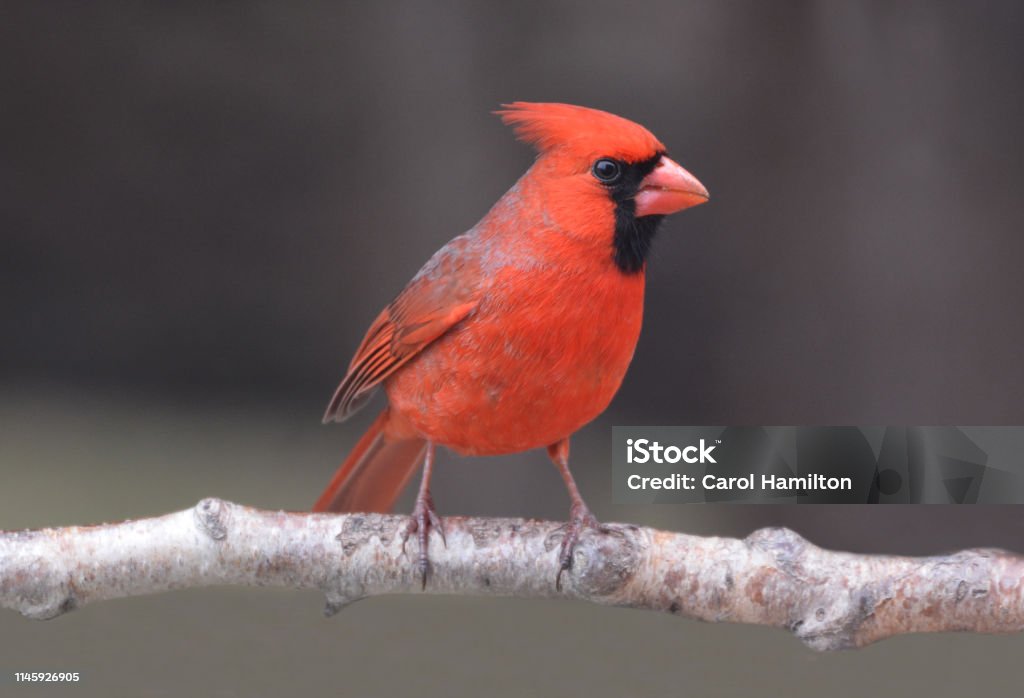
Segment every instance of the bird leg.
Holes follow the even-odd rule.
[[[428,545],[430,528],[436,529],[446,547],[445,533],[442,521],[436,512],[430,490],[429,483],[432,472],[435,450],[435,446],[433,442],[428,441],[425,455],[423,472],[419,489],[410,518],[403,535],[402,547],[403,555],[405,551],[405,545],[410,535],[414,532],[418,533],[419,552],[417,562],[418,571],[421,577],[421,588],[425,590],[427,580],[431,567],[428,555]]]
[[[603,530],[598,521],[588,508],[580,493],[568,466],[569,452],[569,439],[566,438],[548,447],[548,454],[558,469],[566,485],[571,501],[570,515],[560,547],[559,558],[560,565],[556,580],[556,589],[561,591],[561,577],[563,572],[572,568],[574,549],[583,531],[587,529]]]

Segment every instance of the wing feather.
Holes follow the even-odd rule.
[[[344,421],[366,403],[378,386],[393,373],[470,314],[477,306],[476,266],[467,264],[463,251],[465,238],[457,238],[436,255],[389,306],[382,311],[371,325],[350,364],[346,375],[335,392],[324,415],[324,422]]]

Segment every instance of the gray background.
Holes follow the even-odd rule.
[[[663,1],[650,3],[7,3],[0,13],[0,287],[3,328],[0,355],[0,529],[109,520],[181,508],[208,494],[268,507],[307,508],[372,414],[332,428],[318,426],[321,411],[368,322],[437,247],[474,223],[528,165],[532,157],[488,112],[500,102],[516,99],[569,101],[608,109],[648,125],[712,191],[712,203],[668,220],[650,266],[646,326],[628,380],[609,412],[573,442],[576,477],[598,517],[702,533],[742,535],[763,524],[788,524],[821,545],[860,551],[927,554],[975,544],[1024,549],[1024,519],[1015,507],[613,506],[609,458],[611,424],[1024,424],[1022,184],[1024,8],[1014,3],[776,3]],[[645,695],[669,692],[841,695],[1017,691],[1024,680],[1024,637],[902,637],[857,653],[815,656],[779,630],[690,623],[658,615],[561,603],[403,597],[368,601],[327,622],[315,594],[230,590],[191,591],[93,606],[45,625],[0,613],[0,670],[82,670],[83,684],[48,691],[65,695],[263,695],[344,690],[355,695]],[[434,489],[442,513],[564,517],[567,501],[554,469],[537,453],[487,460],[441,459]],[[0,693],[45,695],[48,688],[0,686]]]

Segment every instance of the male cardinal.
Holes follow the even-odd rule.
[[[314,511],[388,511],[421,461],[425,467],[405,539],[418,532],[418,570],[425,586],[429,569],[427,550],[430,527],[445,535],[431,498],[430,481],[436,444],[470,455],[508,454],[544,446],[561,474],[571,499],[570,520],[559,551],[560,572],[571,568],[573,548],[583,529],[599,525],[579,493],[568,466],[570,436],[605,410],[619,387],[633,355],[641,326],[646,262],[652,239],[664,216],[708,201],[708,192],[698,180],[666,155],[665,146],[643,126],[606,112],[567,104],[514,102],[497,112],[522,141],[532,144],[540,154],[532,166],[473,228],[444,245],[373,322],[325,411],[324,422],[343,421],[365,404],[381,384],[390,402],[353,449],[314,506]]]

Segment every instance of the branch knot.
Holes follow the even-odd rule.
[[[227,522],[229,510],[229,504],[218,498],[207,498],[200,501],[194,508],[195,521],[200,530],[215,541],[221,541],[225,539],[228,533]]]
[[[585,531],[575,547],[571,572],[571,587],[575,593],[589,597],[613,597],[620,594],[636,573],[641,559],[642,544],[639,539],[637,527],[631,525],[609,524],[598,530]]]

